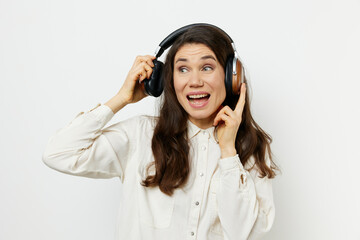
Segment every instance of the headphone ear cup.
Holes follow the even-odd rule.
[[[225,80],[226,92],[228,97],[230,97],[235,96],[240,94],[240,90],[242,79],[243,72],[242,65],[239,59],[238,59],[232,55],[233,56],[228,57],[226,64]],[[233,74],[233,64],[236,64],[236,74]]]
[[[151,73],[150,79],[146,79],[144,80],[144,84],[145,90],[147,94],[155,97],[159,97],[163,91],[163,81],[162,72],[164,64],[161,62],[155,59],[156,60],[153,60],[154,65],[152,75]]]
[[[232,84],[233,76],[232,70],[233,72],[233,62],[234,56],[232,55],[228,57],[226,62],[225,77],[226,96],[228,98],[229,98],[233,96],[233,88]]]
[[[239,59],[238,60],[235,56],[236,71],[236,75],[233,75],[232,84],[232,91],[234,95],[240,95],[240,92],[241,84],[243,80],[243,73],[244,75],[242,64]]]

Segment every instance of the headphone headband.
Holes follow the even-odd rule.
[[[163,53],[169,47],[175,42],[178,37],[185,33],[188,29],[199,26],[211,27],[218,30],[227,36],[230,41],[233,48],[234,53],[227,56],[226,63],[224,67],[225,73],[225,84],[227,95],[228,97],[240,94],[240,85],[245,81],[245,77],[244,68],[240,59],[237,53],[234,42],[228,34],[220,28],[214,25],[206,23],[195,23],[180,28],[174,31],[165,38],[159,45],[155,53],[156,60],[152,60],[154,64],[153,71],[149,79],[145,80],[143,85],[144,91],[148,94],[156,97],[160,96],[163,90],[164,83],[162,71],[164,64],[160,61],[158,59]]]
[[[177,38],[189,29],[193,27],[200,26],[208,26],[213,27],[219,30],[225,34],[229,39],[234,49],[235,52],[236,50],[233,41],[231,38],[225,31],[218,27],[214,25],[206,23],[197,23],[193,24],[190,24],[180,28],[174,31],[165,38],[159,45],[155,53],[156,58],[160,57],[164,51],[168,48],[174,43]]]

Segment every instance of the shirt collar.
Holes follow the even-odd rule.
[[[188,129],[187,127],[188,135],[189,139],[191,139],[197,135],[201,132],[207,132],[208,134],[214,142],[218,143],[217,139],[216,141],[215,127],[213,126],[209,128],[205,129],[202,129],[198,127],[193,123],[189,120],[187,121],[188,125]]]

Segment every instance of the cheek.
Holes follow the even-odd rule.
[[[181,84],[181,80],[180,82],[175,76],[174,78],[174,87],[176,95],[178,99],[179,101],[179,99],[182,95],[183,90],[184,88],[184,84]]]
[[[216,91],[217,99],[219,99],[219,101],[221,101],[225,100],[226,95],[226,91],[224,79],[223,81],[222,78],[218,78],[216,82],[215,80],[213,83],[213,89]]]
[[[225,100],[226,96],[226,92],[225,87],[218,93],[217,100],[217,105],[221,105]]]

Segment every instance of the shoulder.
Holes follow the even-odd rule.
[[[128,119],[126,120],[130,126],[135,127],[131,129],[128,130],[134,130],[134,128],[138,129],[141,136],[144,132],[153,132],[156,126],[158,118],[154,116],[144,115],[140,115]]]
[[[139,116],[134,116],[124,120],[122,120],[111,125],[102,131],[105,131],[103,132],[109,131],[122,132],[130,137],[132,136],[135,137],[147,135],[151,135],[152,137],[152,134],[157,122],[157,117],[144,115],[137,115]]]
[[[158,117],[154,116],[145,115],[142,115],[134,117],[138,122],[138,124],[144,126],[142,127],[147,128],[154,129],[158,121]]]

